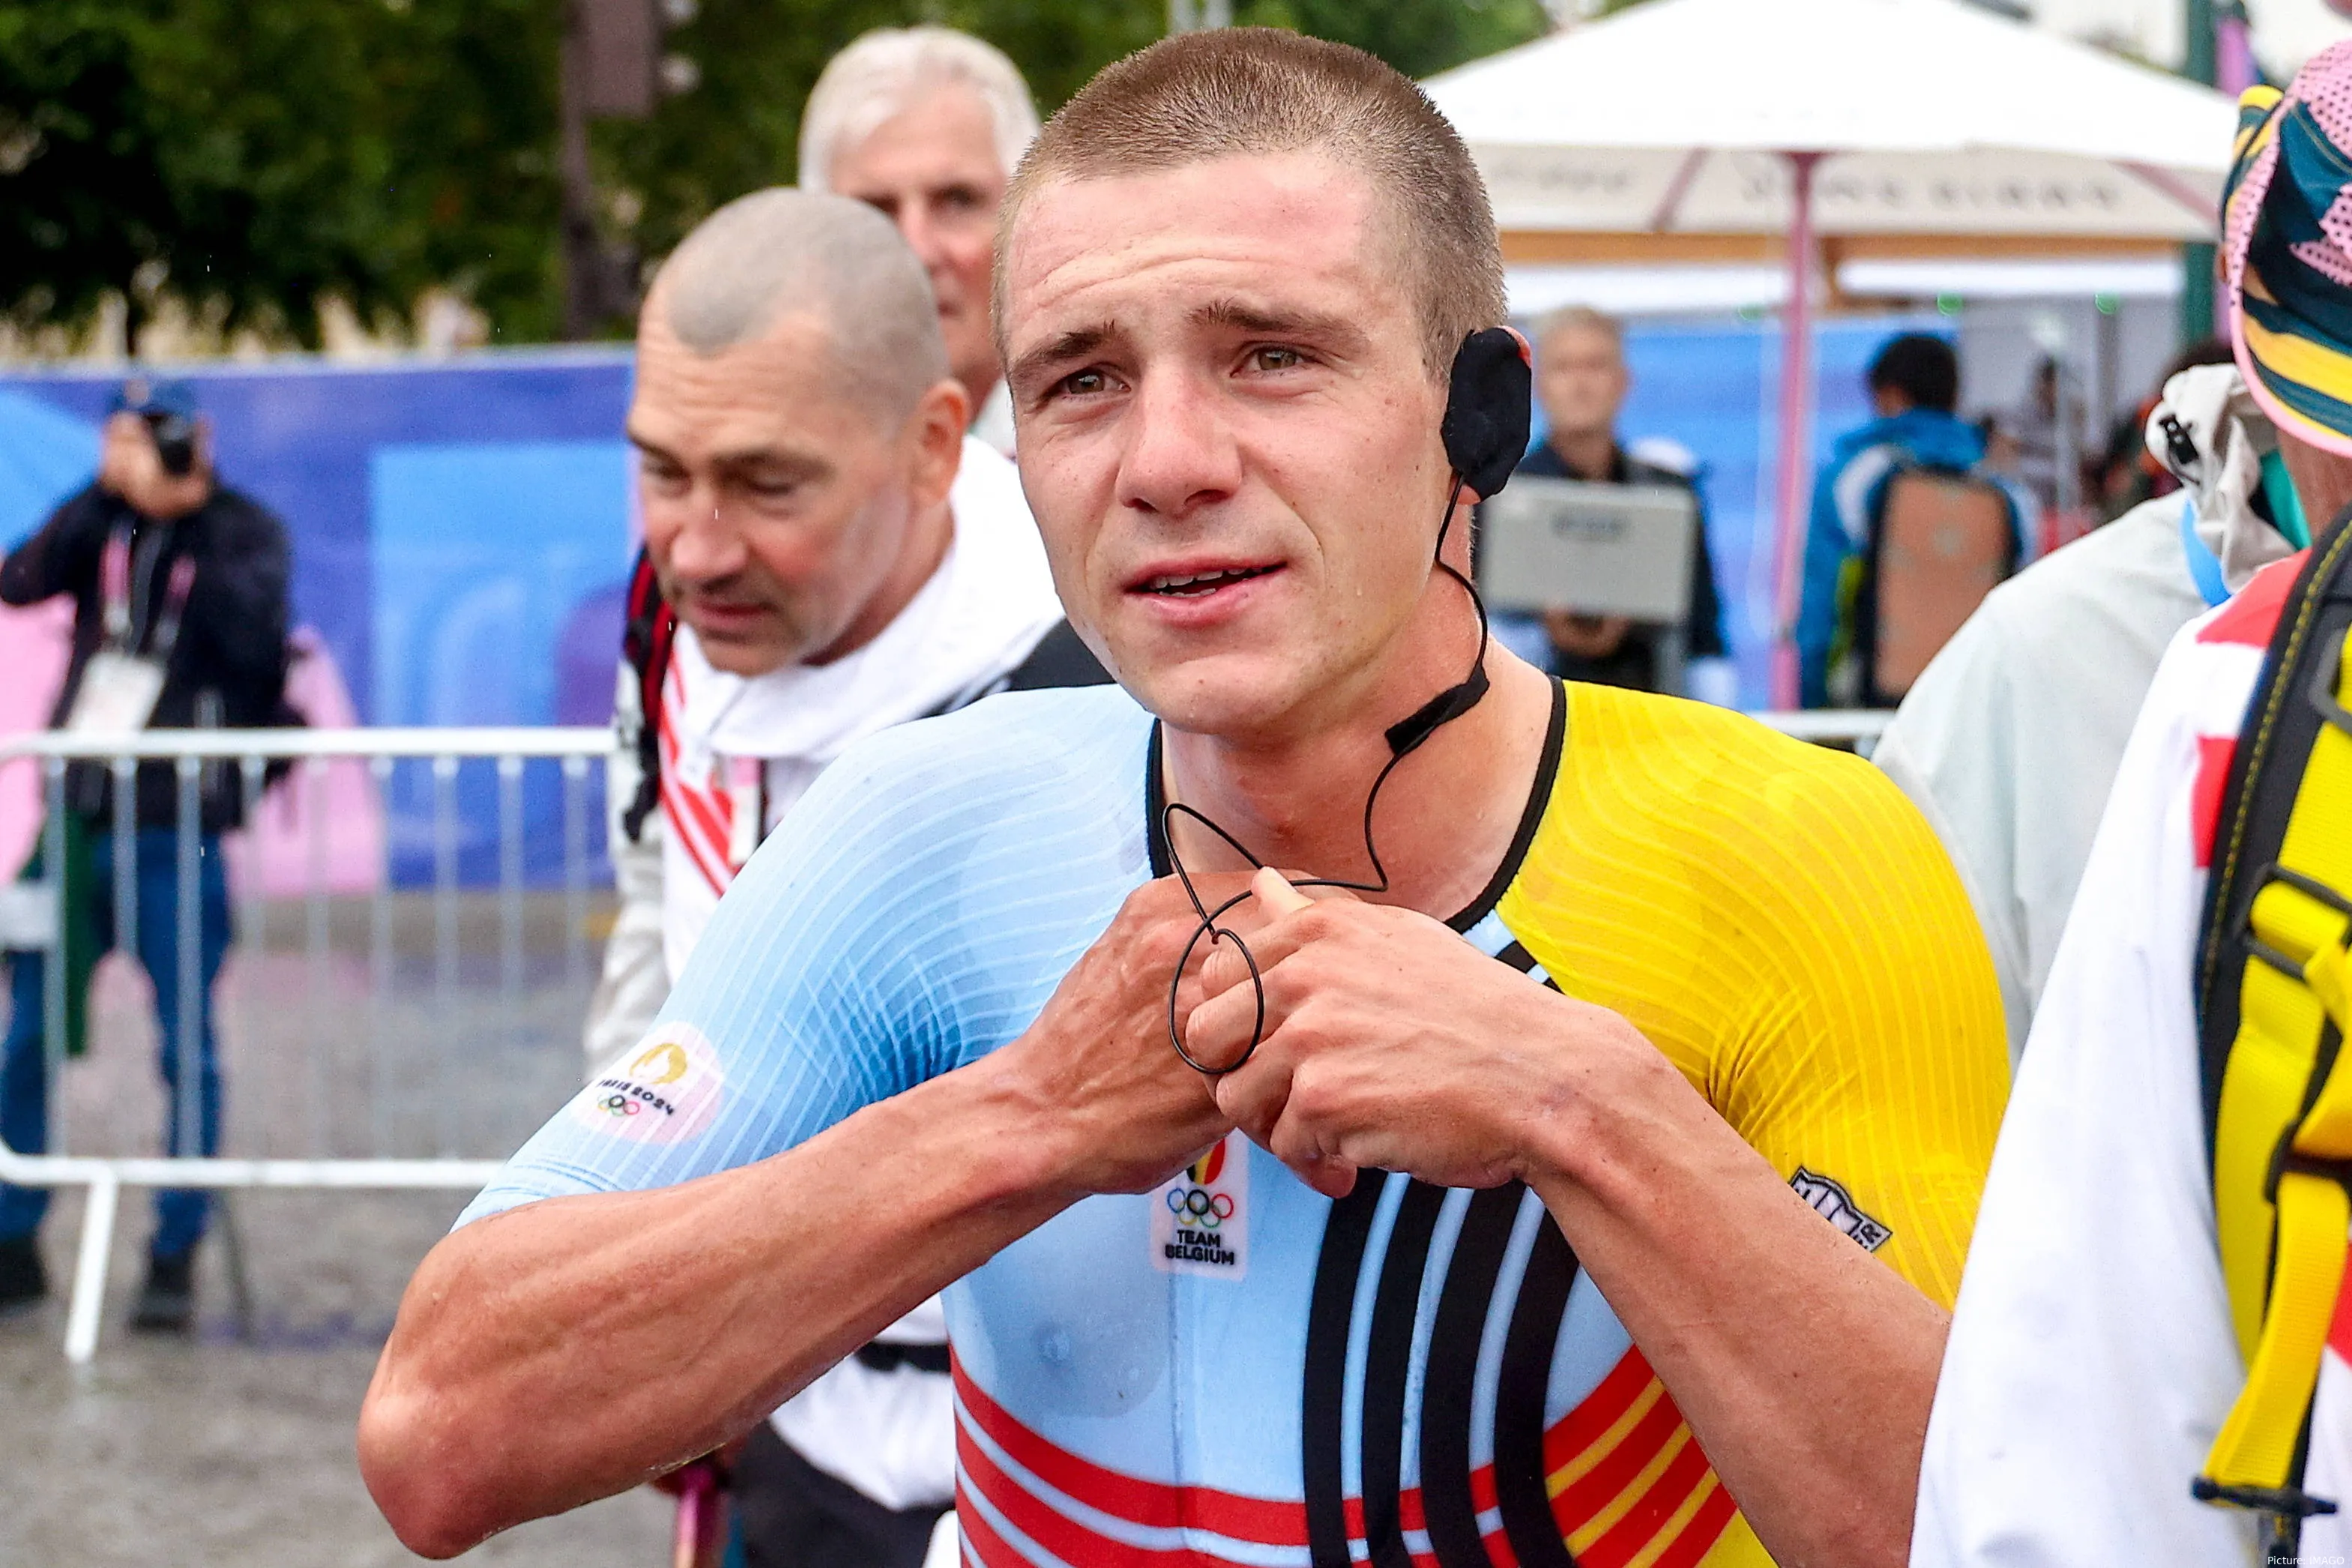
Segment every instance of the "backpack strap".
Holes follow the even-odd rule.
[[[2352,624],[2352,531],[2340,531],[2305,563],[2273,637],[2225,787],[2197,965],[2202,1082],[2221,1259],[2248,1379],[2190,1489],[2199,1500],[2262,1512],[2270,1549],[2293,1549],[2305,1516],[2336,1511],[2336,1503],[2302,1491],[2308,1418],[2352,1235],[2352,1068],[2340,1066],[2344,1034],[2352,1025],[2352,976],[2347,945],[2352,928],[2352,671],[2346,633]]]
[[[664,690],[676,636],[677,617],[663,595],[648,552],[642,549],[633,568],[628,592],[623,642],[624,657],[635,677],[640,700],[635,734],[622,736],[623,743],[633,747],[640,768],[636,793],[622,815],[622,827],[632,843],[640,841],[644,824],[659,803],[659,738]]]

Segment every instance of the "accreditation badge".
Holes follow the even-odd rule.
[[[145,730],[164,686],[164,670],[161,660],[102,649],[93,654],[85,665],[73,704],[63,728],[69,733],[110,735],[137,732]]]
[[[1165,1273],[1205,1276],[1237,1280],[1245,1276],[1248,1252],[1248,1202],[1249,1142],[1237,1130],[1150,1195],[1150,1241],[1153,1265]]]

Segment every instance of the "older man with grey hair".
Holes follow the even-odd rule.
[[[806,102],[800,136],[799,177],[803,189],[846,195],[888,216],[923,264],[932,286],[952,373],[973,399],[976,435],[1002,452],[1012,448],[1012,423],[991,330],[989,296],[996,214],[1013,171],[1040,125],[1026,83],[1009,58],[978,38],[939,26],[870,30],[830,60]]]
[[[1104,679],[1066,626],[1012,465],[967,434],[970,397],[952,369],[923,267],[882,216],[847,198],[775,189],[743,197],[715,213],[667,258],[641,313],[628,437],[637,450],[646,548],[635,586],[622,708],[643,773],[614,843],[625,898],[590,1030],[595,1066],[644,1077],[639,1043],[736,873],[826,765],[850,743],[894,724],[953,710],[995,689]],[[738,1464],[738,1493],[752,1565],[915,1563],[953,1489],[952,1427],[943,1321],[929,1302],[804,1391],[755,1431]]]

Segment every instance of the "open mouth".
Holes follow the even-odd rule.
[[[1138,591],[1169,597],[1201,597],[1229,586],[1273,573],[1278,567],[1266,565],[1223,569],[1203,573],[1161,575],[1148,579],[1138,585]]]

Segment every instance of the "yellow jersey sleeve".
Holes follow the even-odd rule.
[[[1506,925],[1566,993],[1622,1013],[1666,1055],[1725,1119],[1818,1209],[1945,1308],[1952,1304],[2008,1088],[2007,1059],[1997,981],[1958,877],[1929,829],[1896,788],[1864,761],[1791,740],[1726,710],[1665,698],[1571,684],[1566,739],[1549,801],[1519,872],[1497,907]]]

